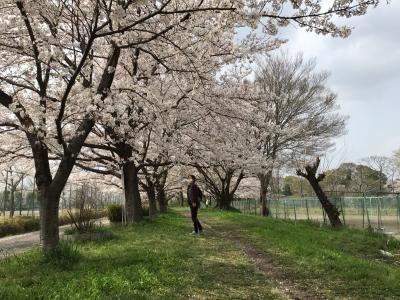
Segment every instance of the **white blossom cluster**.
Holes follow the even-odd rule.
[[[243,65],[277,48],[284,42],[277,37],[280,28],[292,23],[318,33],[346,37],[350,32],[348,27],[335,24],[338,17],[350,17],[365,14],[368,8],[378,4],[377,0],[331,0],[325,8],[318,0],[238,0],[232,1],[210,0],[111,1],[85,0],[78,1],[44,0],[5,0],[0,3],[0,122],[1,153],[6,156],[32,158],[37,172],[50,169],[50,160],[58,161],[52,171],[55,177],[59,172],[64,184],[73,167],[64,168],[64,164],[78,163],[88,167],[115,171],[123,161],[132,161],[139,165],[166,162],[188,164],[226,165],[255,172],[268,166],[262,142],[274,135],[294,138],[305,134],[310,123],[304,122],[283,127],[271,120],[277,109],[268,103],[290,101],[290,96],[257,90],[254,84],[246,82],[244,73],[223,74],[226,67]],[[239,29],[245,30],[247,35],[238,39]]]

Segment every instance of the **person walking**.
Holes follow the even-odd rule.
[[[187,188],[187,198],[188,202],[191,212],[191,217],[193,222],[194,230],[192,233],[194,235],[200,235],[202,232],[202,226],[197,216],[200,205],[200,202],[203,196],[202,192],[196,183],[196,178],[194,175],[190,175],[189,178],[190,182]]]

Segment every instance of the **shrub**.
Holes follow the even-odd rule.
[[[21,232],[19,227],[18,224],[13,223],[11,222],[7,222],[7,221],[1,224],[0,225],[0,237],[3,237],[9,235],[13,235],[18,233]]]
[[[64,211],[59,217],[59,223],[60,227],[62,225],[71,224],[72,222],[69,212],[70,211]],[[105,217],[107,217],[107,210],[99,210],[95,211],[92,211],[91,216],[92,219],[97,219]],[[74,218],[78,218],[79,211],[72,211],[71,213],[73,214]]]
[[[24,230],[24,232],[30,232],[35,231],[40,229],[40,220],[35,218],[26,218],[28,219],[23,219],[24,221],[22,222]]]
[[[113,205],[109,205],[107,211],[108,215],[108,219],[113,223],[120,222],[122,221],[122,205],[116,204],[111,204]]]
[[[43,253],[43,262],[60,267],[64,269],[70,268],[74,264],[78,262],[81,256],[78,250],[77,245],[69,241],[61,241],[55,248],[48,250]]]
[[[108,212],[108,219],[113,223],[117,223],[122,221],[122,216],[123,206],[119,204],[111,204],[113,205],[109,205],[107,210]],[[149,216],[149,208],[146,206],[142,206],[143,216]]]
[[[39,230],[40,226],[40,222],[39,219],[32,217],[28,217],[24,216],[26,217],[17,217],[9,220],[2,223],[0,223],[0,237],[3,237],[8,235],[12,235],[24,233]]]

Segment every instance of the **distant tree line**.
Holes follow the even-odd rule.
[[[326,171],[324,180],[320,184],[325,191],[353,192],[371,194],[375,194],[389,192],[396,192],[396,183],[400,174],[400,150],[392,157],[376,156],[372,156],[362,160],[361,164],[353,163],[342,163],[339,167]],[[279,190],[280,194],[287,196],[297,195],[298,196],[302,195],[305,196],[313,194],[313,190],[306,180],[297,176],[285,176],[282,180],[282,184]],[[271,192],[276,192],[276,190]]]

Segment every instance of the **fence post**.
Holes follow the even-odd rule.
[[[322,206],[321,207],[323,214],[323,220],[325,226],[327,224],[326,215],[325,211]]]
[[[22,206],[23,198],[23,194],[24,184],[23,186],[24,180],[24,175],[22,175],[21,182],[21,193],[20,197],[19,210],[19,214],[21,217],[22,213]]]
[[[3,202],[3,210],[4,220],[6,217],[6,203],[8,199],[8,172],[10,171],[6,170],[6,181],[4,193]]]
[[[396,198],[397,200],[397,228],[399,232],[400,230],[400,194],[397,194]]]
[[[381,203],[379,195],[378,194],[376,205],[377,203],[378,217],[378,226],[380,230],[383,226],[381,216]]]
[[[306,205],[307,219],[310,220],[309,212],[308,199],[307,197],[306,200]]]
[[[293,201],[294,212],[295,218],[295,222],[297,222],[297,219],[296,206],[294,198],[292,201]]]
[[[344,198],[340,197],[340,200],[342,215],[344,225],[346,225],[345,214],[343,203],[343,199]]]
[[[368,208],[366,208],[366,212],[368,224],[368,229],[372,231],[372,228],[370,220]]]
[[[284,209],[283,214],[285,220],[286,218],[286,214],[285,203],[286,202],[282,201],[283,205],[283,211]]]
[[[362,202],[361,200],[362,204],[363,220],[363,230],[365,227],[365,198],[364,194],[362,200],[361,198]]]

